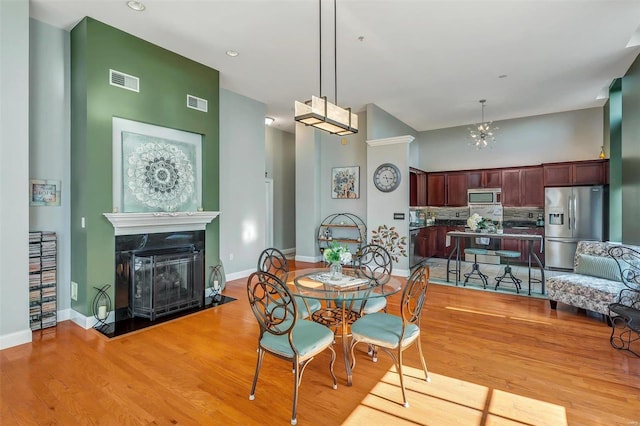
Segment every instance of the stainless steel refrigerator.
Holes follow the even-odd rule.
[[[545,267],[551,269],[573,269],[574,259],[578,241],[585,240],[602,241],[603,237],[604,210],[605,204],[603,186],[582,186],[578,187],[567,187],[545,188]]]

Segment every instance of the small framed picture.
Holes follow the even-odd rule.
[[[60,206],[61,181],[57,180],[50,180],[32,179],[30,182],[30,206]]]
[[[332,198],[337,199],[359,199],[359,166],[352,166],[350,167],[336,167],[332,169],[332,182],[331,186],[332,190]]]

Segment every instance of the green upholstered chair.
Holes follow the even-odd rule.
[[[388,354],[393,360],[399,375],[404,407],[409,406],[406,396],[406,392],[403,379],[403,351],[413,345],[417,345],[426,381],[430,382],[429,376],[420,341],[420,319],[426,296],[428,286],[429,270],[426,265],[420,265],[410,276],[403,291],[400,307],[401,316],[379,312],[363,316],[354,322],[351,327],[352,335],[351,349],[352,368],[355,368],[356,362],[354,348],[359,343],[366,343],[374,348],[374,362],[377,361],[377,350],[381,349]]]
[[[321,324],[308,320],[300,318],[296,301],[285,283],[276,276],[267,272],[255,272],[249,276],[247,283],[247,291],[249,303],[259,325],[260,329],[258,340],[258,358],[249,400],[254,400],[257,381],[265,353],[293,363],[294,388],[291,424],[295,425],[297,421],[296,416],[298,391],[304,370],[309,362],[318,354],[327,349],[331,351],[330,371],[333,381],[333,388],[337,390],[337,379],[333,369],[336,356],[333,346],[334,335],[333,331]]]
[[[263,250],[259,257],[257,267],[257,271],[268,272],[273,274],[278,277],[284,283],[288,282],[289,267],[288,262],[284,254],[279,250],[275,248],[268,248]],[[310,318],[311,314],[322,308],[321,307],[321,301],[314,299],[306,299],[298,296],[294,296],[298,305],[298,311],[302,318]]]

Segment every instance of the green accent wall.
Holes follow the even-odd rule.
[[[609,240],[618,242],[622,242],[622,161],[621,157],[622,141],[622,79],[617,79],[612,82],[609,89],[608,113],[609,131],[609,153],[610,159],[609,168],[610,172],[609,179]]]
[[[640,245],[640,222],[637,218],[640,210],[640,56],[638,56],[622,79],[622,108],[621,115],[622,119],[621,130],[622,206],[622,242],[627,244]]]
[[[112,211],[112,118],[117,117],[195,133],[203,135],[202,158],[202,208],[207,211],[219,211],[219,72],[88,17],[82,20],[71,32],[71,281],[78,283],[78,301],[71,301],[73,309],[87,316],[91,315],[91,302],[96,292],[95,288],[111,283],[110,294],[114,298],[115,240],[113,226],[102,214]],[[215,219],[206,229],[206,269],[219,260],[219,220]],[[109,85],[110,68],[140,78],[140,93]],[[186,108],[187,94],[208,100],[208,113]],[[87,227],[80,227],[83,216]]]

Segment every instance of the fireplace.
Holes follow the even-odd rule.
[[[115,305],[116,321],[128,318],[140,317],[153,321],[160,317],[186,310],[204,306],[204,231],[175,232],[116,236],[116,274]]]
[[[191,246],[158,251],[151,250],[134,251],[130,265],[134,270],[130,272],[131,280],[130,299],[129,307],[132,317],[145,317],[153,321],[158,317],[194,307],[201,307],[203,300],[203,268],[202,253]]]

